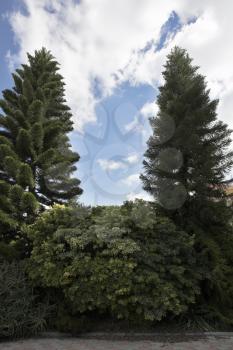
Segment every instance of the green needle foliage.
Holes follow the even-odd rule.
[[[150,119],[153,133],[148,142],[148,148],[145,154],[146,159],[144,161],[145,173],[142,177],[145,189],[149,191],[160,203],[167,215],[172,216],[178,223],[183,224],[191,217],[197,223],[201,222],[205,223],[213,214],[213,199],[218,199],[217,203],[222,203],[222,199],[226,198],[223,182],[233,164],[233,152],[229,151],[231,132],[223,122],[217,120],[216,110],[218,101],[210,99],[209,94],[204,77],[198,73],[198,67],[192,65],[192,61],[186,51],[176,46],[169,55],[163,74],[165,84],[159,88],[160,92],[157,101],[159,109],[158,115]],[[202,209],[205,209],[205,214],[201,215]]]
[[[24,64],[13,75],[15,85],[12,89],[3,91],[3,98],[0,102],[0,106],[3,112],[0,116],[0,237],[7,240],[15,239],[19,228],[22,223],[31,223],[38,211],[55,203],[65,203],[81,194],[80,181],[71,176],[76,169],[75,164],[79,159],[79,155],[71,151],[68,134],[72,129],[71,113],[64,97],[64,84],[63,79],[59,72],[59,66],[50,52],[43,49],[35,52],[34,56],[28,55],[28,64]]]

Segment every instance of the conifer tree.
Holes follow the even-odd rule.
[[[14,84],[13,89],[4,90],[0,105],[2,112],[0,116],[0,233],[1,237],[8,240],[15,236],[20,224],[24,222],[31,222],[38,211],[55,203],[65,203],[81,194],[80,181],[72,177],[72,173],[76,170],[75,164],[79,159],[79,155],[71,150],[68,135],[72,129],[71,113],[64,97],[64,82],[62,76],[58,73],[59,65],[49,51],[44,49],[36,51],[34,56],[28,55],[29,64],[24,64],[13,74]]]
[[[205,79],[198,71],[198,67],[191,64],[192,60],[184,49],[175,47],[169,55],[163,74],[164,80],[164,85],[160,87],[157,102],[159,109],[158,115],[150,119],[153,134],[148,141],[148,148],[145,154],[144,167],[145,173],[141,176],[144,184],[144,188],[152,194],[161,205],[163,213],[173,218],[177,223],[186,225],[190,220],[198,224],[203,223],[203,225],[210,220],[217,219],[215,214],[224,221],[223,215],[230,212],[226,207],[226,197],[224,181],[233,164],[233,153],[229,149],[231,141],[231,132],[222,121],[217,120],[216,110],[218,101],[210,99]]]
[[[145,154],[144,167],[144,173],[141,177],[144,184],[144,188],[152,194],[158,204],[156,209],[172,219],[179,226],[187,232],[195,237],[195,249],[198,263],[196,267],[202,273],[203,279],[201,286],[202,292],[193,312],[211,321],[220,319],[224,322],[232,322],[233,298],[233,273],[232,268],[233,256],[232,206],[228,206],[226,190],[226,178],[233,164],[233,153],[230,149],[231,139],[231,131],[222,121],[218,120],[216,110],[218,101],[210,99],[209,93],[205,79],[198,71],[198,67],[194,66],[191,59],[185,50],[175,47],[169,55],[163,74],[164,80],[164,85],[160,87],[157,101],[159,109],[158,114],[150,120],[153,132],[148,141],[148,148]]]

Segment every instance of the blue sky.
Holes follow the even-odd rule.
[[[88,124],[85,128],[84,136],[80,136],[79,132],[74,132],[71,136],[72,146],[81,153],[82,158],[80,162],[80,174],[85,191],[83,197],[86,202],[91,203],[95,202],[100,203],[122,203],[130,193],[141,193],[141,185],[138,176],[142,169],[142,164],[143,154],[145,150],[145,142],[150,130],[147,120],[140,119],[139,110],[148,102],[154,102],[156,93],[156,90],[149,86],[130,87],[126,83],[111,96],[105,99],[96,106],[96,115],[97,119],[96,123]],[[140,126],[148,133],[144,136],[136,130],[138,124],[131,130],[127,130],[126,126],[133,122],[136,116]],[[129,177],[129,184],[126,182]]]
[[[61,72],[65,78],[67,91],[67,100],[73,111],[75,130],[70,136],[73,149],[80,153],[81,159],[78,165],[77,176],[81,179],[84,192],[79,201],[89,204],[121,204],[125,199],[148,198],[147,194],[143,191],[139,176],[142,171],[142,162],[147,140],[151,132],[148,119],[157,112],[156,102],[157,88],[162,82],[161,71],[167,54],[174,45],[178,44],[188,49],[196,62],[202,67],[214,97],[222,97],[222,103],[219,111],[225,121],[231,122],[230,113],[233,88],[228,79],[232,77],[232,67],[229,73],[230,58],[233,54],[227,47],[228,36],[219,37],[218,27],[222,25],[217,1],[203,3],[198,1],[196,5],[188,6],[182,0],[170,1],[165,5],[162,0],[157,2],[145,0],[143,8],[139,6],[138,0],[130,0],[126,3],[122,0],[117,3],[109,0],[86,0],[80,3],[73,0],[9,0],[0,2],[0,90],[13,86],[10,71],[26,60],[26,52],[31,52],[44,46],[51,50],[61,64]],[[218,60],[211,55],[218,40],[223,47],[223,38],[228,52],[228,59],[223,60],[223,69],[218,70]],[[209,50],[206,43],[210,43]]]
[[[13,34],[12,32],[8,21],[4,14],[12,10],[13,2],[2,2],[4,1],[0,2],[0,11],[1,15],[0,20],[0,31],[1,35],[0,52],[0,74],[1,78],[0,83],[1,90],[7,87],[11,86],[11,79],[9,70],[6,57],[7,52],[11,47],[13,50],[14,45]]]

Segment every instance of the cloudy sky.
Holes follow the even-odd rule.
[[[0,91],[12,86],[11,72],[22,63],[26,61],[26,53],[39,49],[43,46],[49,49],[61,64],[61,72],[65,78],[67,101],[72,109],[75,131],[70,135],[73,148],[81,154],[77,175],[82,181],[84,192],[79,201],[89,204],[118,204],[127,199],[140,198],[149,198],[143,191],[138,177],[142,169],[142,160],[150,130],[148,123],[148,117],[156,113],[156,98],[158,87],[162,82],[161,72],[167,54],[175,44],[186,48],[206,78],[211,92],[211,97],[221,99],[218,109],[219,117],[233,127],[233,47],[232,43],[233,23],[232,19],[233,5],[232,0],[117,0],[0,0]]]

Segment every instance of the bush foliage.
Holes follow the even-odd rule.
[[[109,312],[116,318],[150,320],[160,320],[168,314],[177,315],[187,310],[188,305],[195,302],[195,298],[199,291],[198,282],[202,276],[195,269],[195,262],[193,246],[194,238],[177,229],[169,219],[156,217],[153,209],[150,204],[140,201],[133,204],[127,204],[122,207],[107,207],[91,210],[83,207],[71,208],[57,206],[46,212],[31,226],[28,234],[33,243],[33,248],[29,265],[30,276],[36,283],[48,287],[62,288],[65,297],[76,311],[82,313],[92,310],[96,310],[100,312]]]
[[[37,302],[36,297],[24,271],[24,267],[22,263],[18,262],[13,262],[1,261],[0,264],[0,338],[13,338],[34,335],[45,328],[46,324],[46,318],[48,314],[49,307],[46,304]]]

